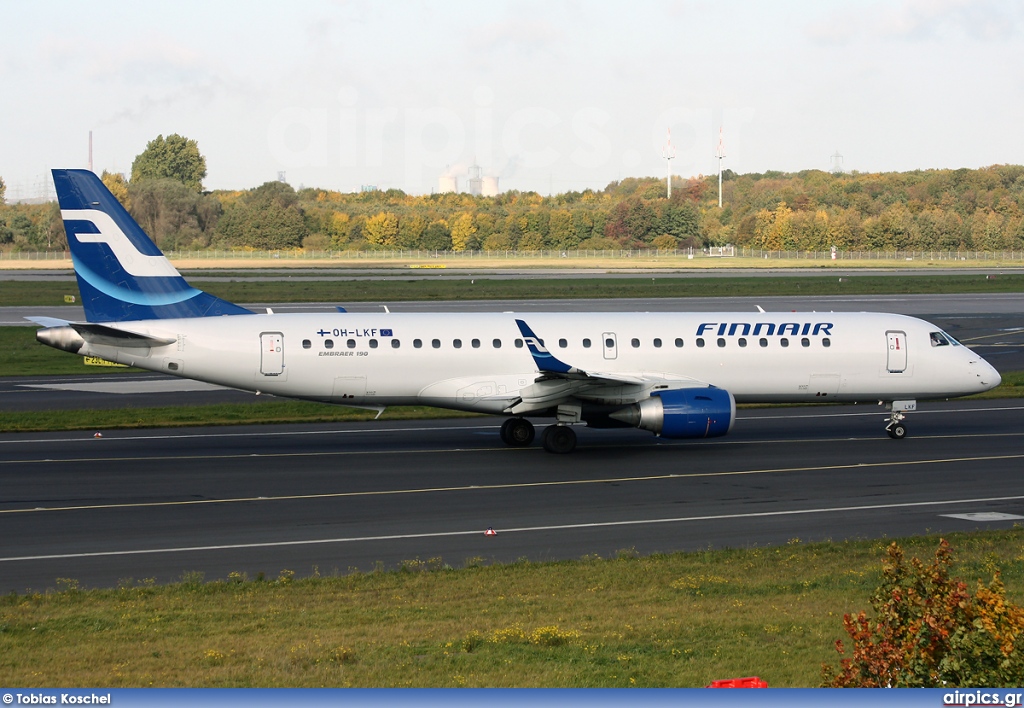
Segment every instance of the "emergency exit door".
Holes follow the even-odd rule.
[[[615,333],[606,332],[602,334],[603,343],[603,355],[605,359],[612,360],[617,359],[617,339]]]
[[[261,333],[261,374],[268,376],[277,376],[281,374],[284,368],[283,357],[283,334],[279,332]]]
[[[907,359],[906,334],[901,331],[886,331],[888,351],[887,354],[887,370],[891,373],[900,373],[905,371],[907,367]]]

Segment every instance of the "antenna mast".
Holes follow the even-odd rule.
[[[723,129],[720,125],[720,133],[716,156],[719,162],[718,179],[718,205],[721,210],[723,205],[722,184],[722,161],[725,157],[723,133]]]
[[[669,127],[667,142],[662,151],[662,157],[666,160],[667,166],[667,198],[671,199],[671,181],[672,177],[671,164],[671,160],[676,157],[676,152],[671,140],[671,131]]]

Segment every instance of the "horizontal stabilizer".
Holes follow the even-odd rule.
[[[77,354],[86,343],[125,349],[136,349],[151,348],[169,345],[177,342],[176,338],[159,337],[135,332],[127,331],[96,323],[78,323],[42,317],[43,318],[30,318],[40,324],[55,323],[36,331],[36,339],[42,344]]]
[[[158,337],[119,329],[96,323],[71,323],[70,326],[74,329],[89,343],[126,348],[159,347],[175,343],[177,338]]]
[[[43,327],[57,327],[71,325],[70,321],[57,318],[41,316],[30,316],[23,318]]]

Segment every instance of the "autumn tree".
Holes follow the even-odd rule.
[[[174,179],[163,178],[132,182],[128,187],[125,199],[130,206],[129,211],[139,224],[161,249],[172,250],[191,248],[203,248],[209,245],[211,235],[221,212],[221,204],[215,197],[199,194]]]
[[[426,250],[443,251],[451,250],[452,246],[452,240],[450,230],[447,222],[443,220],[435,220],[428,225],[420,241],[420,246]]]
[[[463,212],[457,216],[452,224],[451,228],[452,250],[459,252],[469,250],[473,250],[478,244],[475,235],[477,231],[477,227],[474,223],[473,215],[469,213]]]
[[[380,247],[392,247],[396,244],[399,232],[399,218],[392,212],[380,212],[366,220],[363,230],[364,237],[370,244]]]
[[[121,204],[125,209],[130,210],[129,186],[127,181],[121,173],[111,173],[105,170],[101,174],[101,180],[107,188]]]
[[[846,656],[846,648],[841,640],[836,642],[837,651],[843,656],[838,672],[828,664],[822,667],[824,685],[835,687],[1018,687],[1024,679],[1024,610],[1007,601],[998,570],[988,585],[979,581],[973,596],[966,583],[951,576],[952,552],[948,543],[941,539],[933,561],[927,567],[917,558],[906,561],[902,550],[895,542],[890,545],[883,563],[883,580],[870,599],[875,617],[870,620],[865,612],[844,616],[844,627],[852,643],[852,656]]]
[[[207,175],[206,161],[199,151],[197,142],[174,133],[165,139],[161,134],[148,143],[144,151],[135,158],[132,167],[131,182],[149,179],[170,178],[182,183],[189,189],[198,192],[202,191],[202,181]]]
[[[303,217],[303,213],[294,189],[289,185],[276,181],[267,183],[249,191],[232,204],[226,207],[216,227],[216,242],[222,245],[232,247],[245,247],[269,250],[299,247],[308,233]]]
[[[5,199],[6,185],[2,177],[0,177],[0,205],[5,204]]]

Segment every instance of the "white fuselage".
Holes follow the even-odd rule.
[[[868,313],[768,313],[657,313],[409,314],[387,313],[266,314],[110,323],[112,327],[174,340],[174,344],[149,348],[120,348],[88,342],[81,352],[147,369],[236,388],[289,397],[371,407],[418,404],[489,413],[504,412],[538,377],[538,370],[514,320],[525,320],[554,357],[590,374],[616,374],[661,381],[706,383],[730,391],[738,402],[820,402],[942,398],[968,395],[998,386],[1000,374],[965,346],[933,336],[940,328],[922,320],[900,315]],[[649,395],[648,386],[603,387],[596,402],[609,405],[631,403]]]

